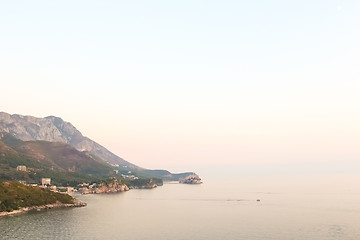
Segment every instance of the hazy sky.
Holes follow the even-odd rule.
[[[0,0],[0,111],[43,117],[54,114],[72,123],[83,133],[129,161],[148,168],[166,168],[172,170],[190,170],[194,167],[223,165],[240,166],[244,165],[265,166],[282,164],[296,166],[301,164],[336,168],[339,164],[359,166],[360,146],[360,1],[306,1],[195,1],[89,1],[10,1]]]

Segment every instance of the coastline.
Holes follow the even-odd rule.
[[[50,204],[38,206],[25,207],[18,209],[20,210],[15,210],[11,212],[0,212],[0,217],[11,216],[27,213],[33,211],[40,211],[50,209],[66,208],[71,207],[82,207],[87,206],[87,203],[77,199],[74,199],[74,203],[70,204],[66,204],[59,202],[52,204]]]
[[[56,209],[74,207],[83,207],[87,206],[87,203],[75,198],[74,199],[74,203],[68,204],[57,202],[56,203],[37,206],[24,207],[17,210],[14,210],[10,212],[0,212],[0,218],[2,217],[18,215],[23,214],[30,212],[34,212],[52,209]],[[82,195],[91,194],[107,194],[118,193],[128,191],[132,189],[152,189],[157,187],[159,186],[155,184],[151,185],[131,186],[130,189],[128,186],[124,184],[119,188],[114,188],[114,186],[110,187],[110,188],[106,186],[102,186],[99,188],[93,189],[93,191],[84,191],[81,193]]]

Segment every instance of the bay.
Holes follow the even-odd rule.
[[[184,239],[244,239],[253,240],[268,239],[285,240],[289,239],[298,240],[308,239],[321,240],[330,240],[334,239],[349,240],[360,239],[360,192],[353,182],[358,179],[344,178],[265,178],[205,179],[202,185],[186,185],[167,182],[164,186],[149,190],[133,190],[119,194],[77,195],[74,196],[88,203],[88,207],[67,209],[51,210],[4,218],[0,218],[0,239]]]

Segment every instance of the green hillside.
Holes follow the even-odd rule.
[[[22,180],[31,183],[39,183],[43,177],[51,177],[53,184],[63,186],[69,185],[75,187],[78,183],[95,181],[113,175],[113,170],[111,166],[105,163],[100,161],[86,152],[81,152],[66,144],[62,143],[54,143],[42,141],[22,141],[15,138],[7,133],[0,141],[0,179],[5,180]],[[28,171],[17,171],[16,168],[19,165],[25,165]]]
[[[176,174],[170,172],[166,170],[153,170],[140,168],[138,169],[132,169],[132,173],[137,176],[141,178],[159,178],[166,181],[177,181],[182,178],[184,178],[189,175],[190,175],[194,174],[192,172],[188,172]]]
[[[66,204],[70,204],[74,203],[74,199],[70,195],[53,192],[48,189],[44,189],[37,187],[31,187],[15,181],[11,181],[3,182],[0,181],[0,212],[5,211],[11,212],[9,211],[17,210],[22,207],[38,206],[43,205],[56,203],[57,201]]]

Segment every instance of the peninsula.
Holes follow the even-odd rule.
[[[38,211],[48,209],[56,208],[75,207],[79,207],[86,206],[86,203],[79,200],[75,199],[71,196],[67,194],[54,192],[48,189],[37,187],[28,186],[22,183],[15,181],[5,181],[0,183],[0,216],[5,216],[24,213],[31,211]]]

